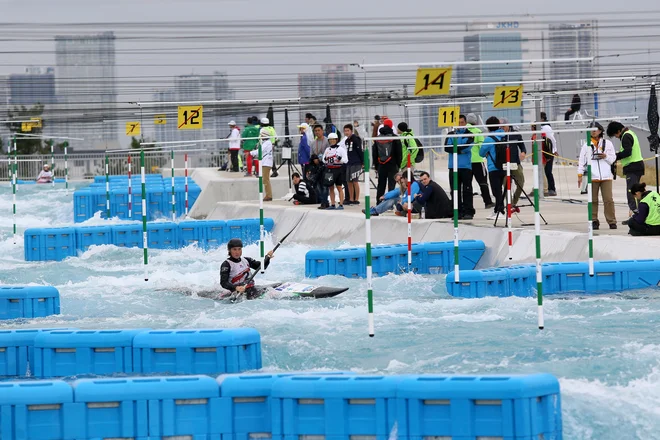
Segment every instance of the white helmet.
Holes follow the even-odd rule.
[[[260,131],[260,137],[265,138],[270,138],[271,134],[267,129],[263,128]]]
[[[265,117],[260,120],[260,123],[265,125],[269,124],[269,119],[266,117]]]
[[[328,139],[338,139],[338,135],[337,134],[333,132],[328,135]]]

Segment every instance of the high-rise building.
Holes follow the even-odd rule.
[[[55,76],[53,67],[43,68],[37,68],[32,67],[26,68],[26,72],[21,74],[12,74],[8,76],[9,100],[8,104],[11,106],[32,106],[38,104],[48,105],[56,103],[55,86]]]
[[[71,116],[70,122],[63,122],[58,129],[73,137],[85,138],[85,141],[71,141],[70,145],[77,150],[100,150],[119,147],[119,126],[116,115],[117,94],[115,56],[115,36],[111,31],[94,35],[56,36],[56,89],[62,112]]]
[[[310,73],[298,74],[298,89],[299,97],[303,99],[308,98],[321,98],[325,97],[330,98],[349,95],[354,95],[356,92],[356,86],[355,73],[348,71],[350,67],[346,64],[327,64],[321,66],[321,73]],[[352,122],[353,118],[361,112],[357,107],[331,107],[331,114],[333,122],[342,123]],[[315,115],[320,123],[325,116],[325,113]],[[304,115],[307,111],[301,110],[299,117],[301,121],[304,121]]]
[[[570,58],[587,58],[594,57],[592,61],[579,61],[555,62],[548,66],[548,79],[559,80],[570,80],[565,83],[561,82],[553,84],[554,90],[571,90],[592,88],[594,84],[593,78],[598,77],[598,24],[596,20],[573,23],[550,24],[548,31],[548,57],[553,59]],[[546,108],[548,112],[548,117],[552,119],[564,119],[564,114],[570,107],[573,95],[569,93],[552,96],[547,99]],[[581,110],[589,115],[594,115],[594,99],[591,93],[580,93],[582,103]],[[578,78],[582,81],[573,81]]]

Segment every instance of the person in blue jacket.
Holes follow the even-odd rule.
[[[458,194],[459,219],[472,220],[475,213],[473,202],[473,192],[472,181],[473,177],[472,166],[472,149],[474,137],[470,136],[457,138],[458,162],[457,166],[458,182],[458,186],[457,190]],[[453,160],[453,146],[454,138],[447,138],[445,150],[449,155],[449,180],[453,202],[454,193]],[[468,134],[466,117],[460,114],[459,121],[460,128],[448,134]]]
[[[505,137],[505,131],[499,126],[500,122],[497,117],[493,116],[487,119],[486,123],[489,132],[482,145],[479,153],[481,157],[487,158],[487,162],[491,189],[495,198],[495,205],[494,212],[486,219],[494,220],[498,214],[504,214],[503,182],[506,176],[506,172],[497,160],[497,152],[498,148],[497,143],[502,141]]]
[[[395,174],[394,178],[396,183],[398,184],[398,187],[386,193],[380,197],[378,205],[370,208],[371,214],[373,216],[378,216],[391,209],[396,205],[399,204],[396,211],[404,211],[403,207],[400,202],[405,203],[407,200],[407,192],[408,182],[406,174],[400,172]],[[411,186],[411,200],[415,200],[416,195],[421,193],[421,187],[417,182],[413,182]],[[407,215],[407,206],[405,209],[405,213],[396,215]],[[365,212],[364,208],[362,211]]]
[[[307,168],[310,161],[311,151],[311,146],[310,146],[305,132],[309,129],[309,125],[307,123],[303,123],[298,126],[301,136],[299,145],[298,150],[298,162],[303,169],[303,174],[307,174],[306,173]]]

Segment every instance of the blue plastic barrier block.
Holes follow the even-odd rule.
[[[66,228],[31,228],[24,231],[24,256],[26,261],[60,261],[66,258],[77,254],[76,245],[75,229],[71,227]]]
[[[132,248],[136,247],[141,248],[143,247],[143,237],[142,224],[134,224],[111,225],[112,233],[112,242],[115,246]]]
[[[147,224],[147,233],[148,247],[151,249],[175,249],[179,247],[178,234],[178,227],[176,223],[170,222],[156,222]]]
[[[305,276],[308,278],[312,278],[336,274],[336,258],[334,252],[331,250],[311,250],[306,253],[305,260]]]
[[[396,420],[396,393],[399,377],[371,376],[292,376],[278,379],[272,386],[272,438],[278,440],[291,439],[306,435],[323,435],[329,439],[349,439],[355,436],[371,436],[379,440],[388,439]]]
[[[226,223],[225,233],[226,232],[224,243],[228,241],[232,238],[240,238],[246,244],[257,242],[260,237],[260,229],[259,218],[254,219],[240,219],[228,220]],[[264,218],[264,226],[265,232],[271,232],[274,226],[274,222],[272,218]]]
[[[192,244],[196,244],[200,247],[204,247],[204,240],[203,221],[193,220],[183,221],[178,223],[178,233],[179,247],[184,247]],[[224,231],[220,232],[224,234]]]
[[[81,252],[85,252],[93,245],[107,245],[112,244],[112,230],[110,226],[87,226],[83,227],[79,226],[75,228],[77,250],[78,248]]]
[[[77,421],[84,432],[82,439],[155,439],[168,438],[220,440],[219,421],[225,417],[218,409],[219,401],[219,387],[213,378],[202,376],[189,376],[187,377],[167,378],[161,377],[126,379],[81,379],[72,383],[75,402],[84,405],[83,416]]]
[[[348,278],[362,278],[366,277],[366,250],[363,248],[349,248],[345,249],[337,249],[333,251],[336,259],[335,268],[337,275],[342,275]]]
[[[635,260],[634,262],[630,262],[630,270],[626,270],[623,274],[628,276],[627,289],[639,289],[643,288],[656,287],[660,285],[660,260]],[[610,265],[604,264],[600,265],[596,262],[597,272],[607,272],[606,268]],[[628,262],[621,262],[628,264]]]
[[[0,383],[0,438],[4,439],[39,440],[72,440],[81,438],[77,422],[79,409],[73,402],[73,390],[68,384],[62,381],[19,381]]]
[[[220,406],[219,413],[223,415],[219,420],[222,440],[247,440],[254,438],[254,434],[258,433],[264,436],[272,435],[271,418],[271,392],[272,386],[279,378],[303,375],[333,376],[338,375],[352,375],[352,372],[331,371],[329,372],[292,372],[272,374],[232,374],[222,375],[217,378],[220,389]]]
[[[232,329],[186,330],[158,330],[146,331],[137,335],[133,343],[133,354],[135,372],[146,373],[205,374],[230,373],[238,373],[243,371],[260,369],[262,365],[260,336],[257,330],[249,328]]]
[[[512,295],[509,285],[508,272],[504,269],[488,269],[484,270],[461,270],[458,284],[455,281],[455,274],[452,270],[446,277],[446,286],[449,294],[456,297],[471,298],[481,298],[489,296],[507,297]]]
[[[82,189],[74,192],[74,222],[77,223],[82,222],[89,219],[93,217],[94,209],[91,190],[87,189]]]
[[[531,265],[517,265],[502,268],[506,270],[509,282],[509,288],[513,296],[526,297],[535,295],[536,283],[536,267]]]
[[[226,234],[225,231],[227,227],[226,222],[222,220],[204,220],[202,225],[203,239],[203,244],[205,249],[214,249],[220,247],[225,242],[224,239]]]
[[[0,286],[0,319],[32,318],[49,316],[60,313],[60,306],[59,293],[56,288],[49,286]]]
[[[0,376],[26,376],[32,372],[34,359],[34,341],[37,335],[42,332],[64,330],[60,328],[58,329],[32,329],[10,330],[0,330]]]
[[[94,187],[90,188],[92,204],[92,217],[97,212],[101,212],[101,218],[107,218],[107,207],[106,203],[107,197],[107,193],[104,185],[103,187]]]
[[[111,217],[115,218],[116,217],[122,219],[128,219],[128,187],[123,187],[121,188],[117,188],[111,189],[110,196],[110,203]]]
[[[132,343],[134,337],[144,330],[133,329],[131,330],[67,330],[47,332],[36,336],[34,346],[35,357],[34,376],[43,378],[73,376],[83,374],[107,375],[117,373],[133,373]]]
[[[399,260],[398,256],[394,250],[392,245],[380,245],[372,247],[372,270],[374,275],[379,276],[384,276],[390,273],[399,274]]]
[[[536,374],[525,376],[413,376],[403,378],[399,384],[397,394],[397,413],[399,421],[399,436],[412,440],[419,440],[427,438],[475,439],[482,438],[496,438],[516,440],[549,439],[562,439],[562,427],[559,383],[555,377],[547,374]]]
[[[454,246],[453,242],[431,242],[423,244],[427,255],[426,266],[431,274],[447,273],[454,269]],[[473,240],[461,240],[459,243],[459,268],[462,270],[473,270],[485,251],[485,245],[483,241]]]
[[[167,194],[163,186],[151,186],[147,185],[146,192],[147,216],[147,220],[154,220],[161,217],[167,217],[171,212],[171,206],[168,211],[167,200]]]
[[[416,273],[428,273],[426,266],[425,256],[426,250],[425,244],[413,244],[411,249],[412,263],[410,269],[411,272]],[[392,246],[398,261],[398,273],[404,273],[409,271],[408,264],[408,244],[399,244]]]
[[[0,320],[7,319],[12,319],[25,318],[24,313],[25,293],[23,287],[2,286],[0,289]]]

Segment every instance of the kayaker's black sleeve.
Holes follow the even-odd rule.
[[[221,264],[220,271],[220,281],[221,287],[232,292],[235,291],[236,286],[232,284],[229,280],[230,271],[230,267],[229,262],[225,261]]]

